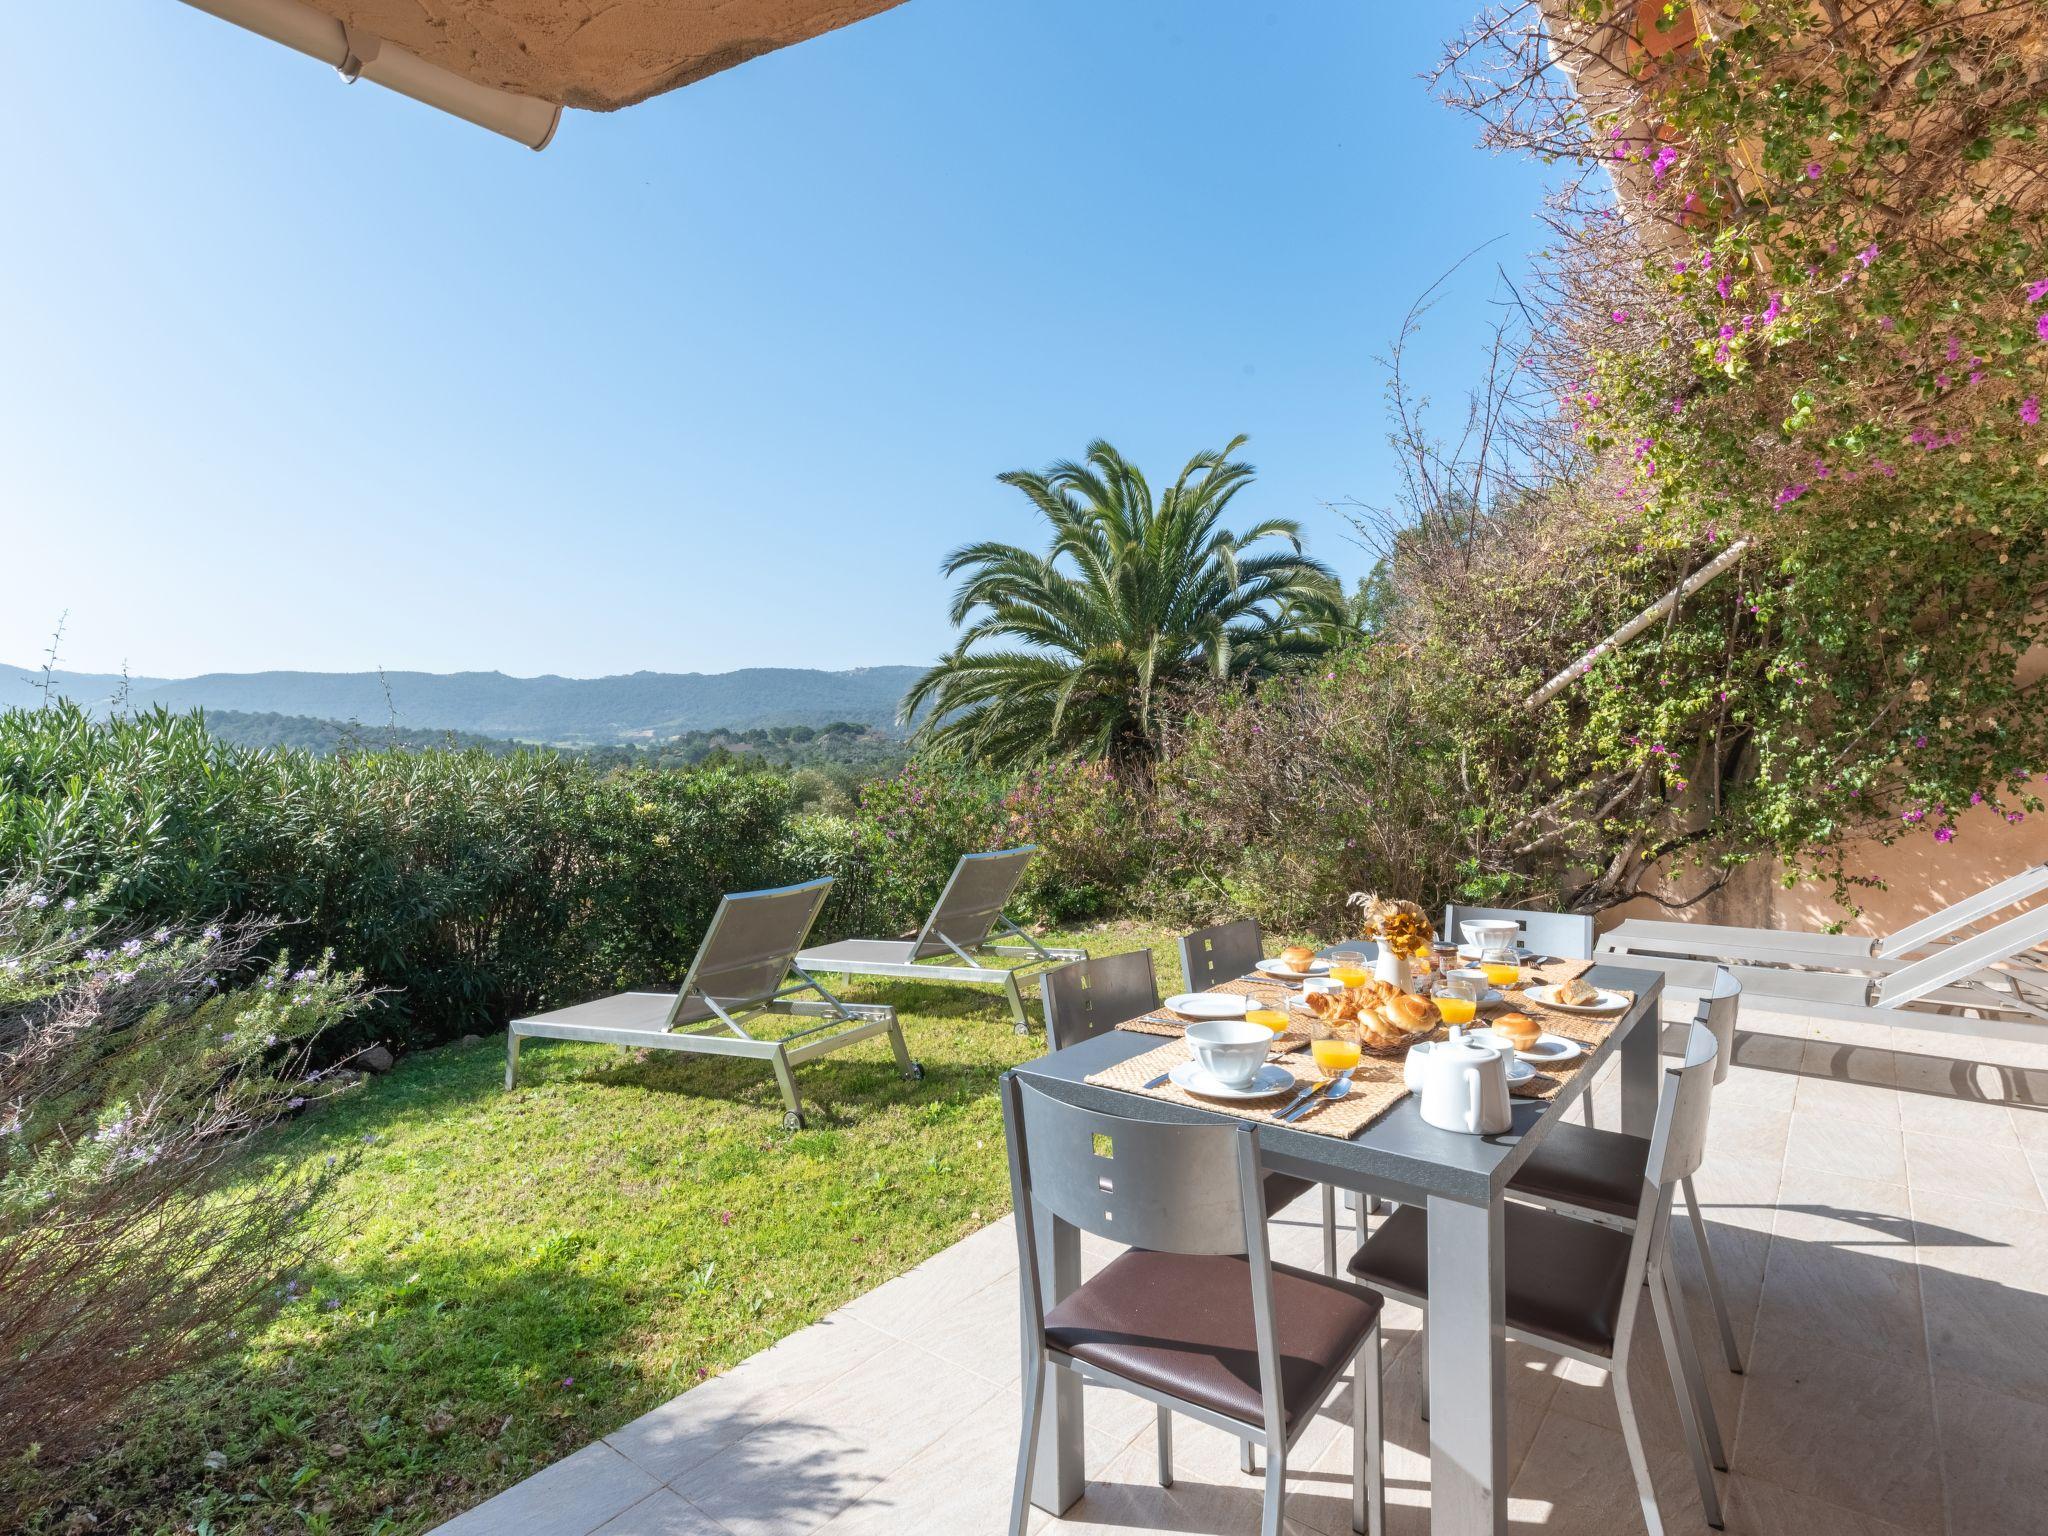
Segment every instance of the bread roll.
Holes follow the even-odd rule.
[[[1520,1012],[1511,1012],[1502,1015],[1491,1022],[1493,1030],[1510,1041],[1518,1051],[1532,1049],[1541,1034],[1541,1028],[1534,1019]]]
[[[1415,994],[1401,993],[1396,995],[1387,1006],[1393,1022],[1408,1034],[1426,1033],[1436,1025],[1438,1015],[1435,1005],[1428,1000]]]
[[[1285,968],[1297,973],[1309,972],[1316,960],[1315,952],[1308,947],[1297,945],[1285,949],[1279,958]]]

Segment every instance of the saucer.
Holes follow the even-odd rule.
[[[1169,1076],[1171,1081],[1186,1092],[1200,1096],[1233,1101],[1269,1098],[1296,1086],[1296,1078],[1284,1067],[1270,1063],[1262,1067],[1249,1086],[1242,1088],[1230,1087],[1214,1079],[1195,1061],[1189,1060],[1171,1069]]]

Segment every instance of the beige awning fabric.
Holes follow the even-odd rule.
[[[609,112],[891,8],[902,0],[491,0],[185,0],[189,4],[328,63],[347,77],[381,84],[540,150],[549,142],[564,106]]]

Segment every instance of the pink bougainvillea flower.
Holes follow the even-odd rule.
[[[1689,270],[1689,262],[1682,260],[1674,261],[1673,268],[1674,273],[1681,275],[1686,274]]]
[[[2030,395],[2021,401],[2019,407],[2019,416],[2023,423],[2029,426],[2038,425],[2041,415],[2038,396]]]
[[[1782,506],[1794,501],[1806,494],[1810,487],[1805,483],[1794,483],[1781,488],[1774,500],[1775,505]]]
[[[1731,323],[1723,323],[1719,329],[1719,335],[1724,339],[1729,339],[1734,337],[1736,333],[1735,326]]]
[[[1950,377],[1945,371],[1937,374],[1935,380],[1937,387],[1944,390],[1950,387],[1951,381]]]
[[[1715,288],[1718,295],[1724,300],[1728,299],[1731,295],[1732,285],[1730,277],[1725,274],[1716,281]]]
[[[1933,835],[1935,842],[1945,844],[1953,840],[1956,834],[1952,827],[1943,826],[1936,829]]]
[[[1857,252],[1856,259],[1866,269],[1873,265],[1879,254],[1879,248],[1874,242]]]
[[[1625,324],[1629,319],[1629,312],[1624,308],[1618,308],[1611,312],[1611,321],[1616,324]]]
[[[1652,178],[1661,181],[1678,158],[1678,152],[1673,146],[1667,145],[1660,149],[1652,165]]]
[[[1981,792],[1972,792],[1970,799],[1970,804],[1974,806],[1982,804],[1984,797]]]
[[[1805,167],[1805,174],[1808,180],[1815,181],[1820,180],[1823,173],[1820,163],[1812,162]]]
[[[2048,311],[2044,311],[2037,319],[2036,327],[2037,337],[2043,340],[2048,340]]]
[[[2026,297],[2028,303],[2038,303],[2048,298],[2048,278],[2033,283],[2027,288]]]
[[[1768,306],[1761,316],[1761,320],[1766,323],[1772,322],[1782,314],[1784,310],[1782,295],[1774,294]]]
[[[1896,323],[1894,317],[1887,315],[1879,316],[1878,323],[1881,330],[1890,331],[1894,329]]]

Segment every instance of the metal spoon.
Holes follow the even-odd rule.
[[[1291,1123],[1307,1116],[1324,1105],[1347,1096],[1352,1088],[1351,1071],[1347,1069],[1339,1074],[1321,1094],[1313,1096],[1304,1103],[1283,1113],[1279,1118],[1284,1123]]]

